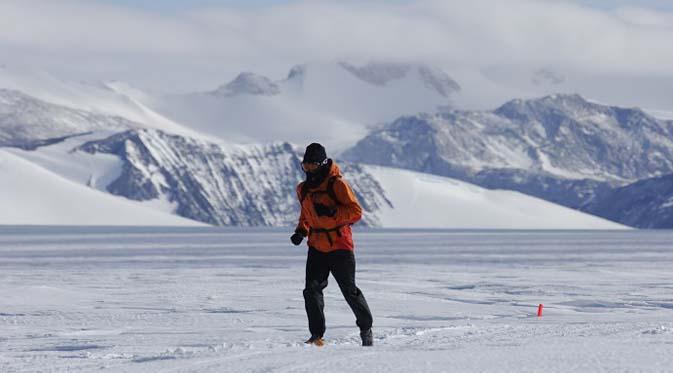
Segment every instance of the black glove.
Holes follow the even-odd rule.
[[[324,216],[333,217],[336,213],[336,208],[332,207],[329,207],[323,204],[317,203],[315,205],[314,203],[314,208],[318,216]]]
[[[295,232],[290,238],[291,242],[296,246],[300,245],[303,240],[304,237],[305,236],[297,232]]]

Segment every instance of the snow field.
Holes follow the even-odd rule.
[[[366,165],[366,169],[386,190],[386,197],[393,203],[393,207],[384,206],[380,214],[382,226],[388,228],[439,228],[480,229],[607,229],[621,230],[629,227],[524,194],[507,190],[491,190],[458,180],[439,176],[392,168]]]
[[[0,207],[0,224],[61,225],[129,225],[198,226],[203,224],[145,206],[141,203],[133,201],[91,188],[56,174],[16,155],[12,151],[0,149]],[[93,169],[94,165],[84,164],[79,168],[55,162],[55,167],[61,167],[69,173],[80,175],[89,165]],[[114,159],[99,157],[95,164],[114,171],[115,165]],[[93,176],[90,183],[95,184]]]
[[[355,228],[359,284],[374,314],[375,347],[362,349],[351,313],[332,278],[325,292],[328,346],[320,349],[300,343],[308,334],[302,300],[305,248],[290,246],[286,229],[0,227],[0,372],[87,372],[103,369],[114,372],[315,372],[367,371],[371,372],[500,371],[668,371],[673,363],[673,331],[670,269],[673,261],[672,232],[660,231],[563,232],[523,231],[368,230]],[[543,318],[534,317],[538,303],[546,305]]]

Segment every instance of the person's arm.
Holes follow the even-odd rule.
[[[301,193],[302,185],[304,183],[300,183],[297,188],[296,193],[297,191],[297,197],[299,201],[300,205],[300,214],[295,232],[300,234],[304,237],[308,236],[309,230],[309,226],[308,222],[306,218],[306,213],[303,206]]]

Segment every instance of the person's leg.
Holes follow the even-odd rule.
[[[308,317],[309,328],[312,337],[323,337],[325,330],[324,303],[322,290],[326,287],[328,282],[329,268],[327,260],[327,254],[322,253],[310,247],[307,255],[305,287],[303,291],[306,312]]]
[[[338,250],[329,254],[329,263],[332,274],[337,282],[343,295],[356,317],[356,323],[361,331],[366,331],[371,328],[373,321],[372,315],[362,291],[355,285],[355,258],[353,252],[349,250]]]

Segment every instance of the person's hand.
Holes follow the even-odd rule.
[[[336,213],[336,208],[329,207],[323,204],[317,203],[315,205],[314,203],[314,208],[318,216],[324,216],[333,217]]]
[[[295,232],[290,238],[291,242],[296,246],[300,245],[303,240],[304,236],[301,234],[297,232]]]

